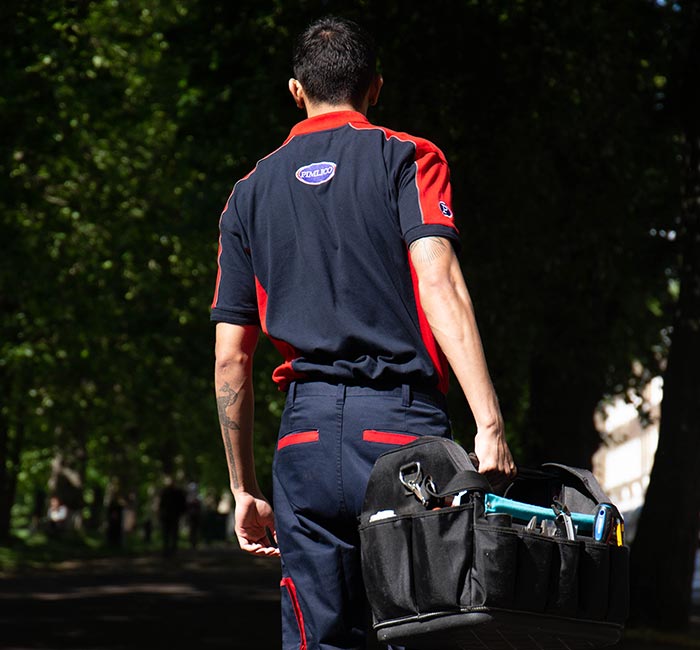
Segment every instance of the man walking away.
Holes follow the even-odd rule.
[[[283,648],[332,649],[365,647],[366,601],[361,575],[357,523],[370,470],[378,454],[423,435],[450,436],[445,396],[450,363],[478,424],[474,444],[482,472],[492,479],[512,477],[515,472],[495,391],[489,376],[470,299],[455,252],[460,243],[452,212],[449,170],[442,152],[427,140],[371,124],[365,115],[378,99],[383,81],[376,71],[376,52],[371,38],[353,22],[329,16],[314,23],[299,38],[294,56],[294,77],[287,82],[294,102],[308,114],[281,145],[235,186],[221,217],[217,280],[211,318],[217,322],[215,382],[220,421],[235,502],[235,531],[242,549],[258,555],[282,556]],[[253,395],[252,366],[259,328],[269,336],[285,359],[272,378],[287,395],[273,467],[275,515],[256,482],[253,454]],[[276,533],[279,550],[269,537]]]

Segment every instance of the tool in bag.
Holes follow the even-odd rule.
[[[619,639],[628,610],[628,549],[624,546],[622,517],[589,471],[550,463],[537,470],[523,470],[502,496],[494,495],[486,478],[477,472],[466,452],[452,440],[427,436],[380,455],[370,476],[360,523],[363,574],[379,641],[410,647],[473,650],[508,648],[512,650],[574,650],[612,645]]]

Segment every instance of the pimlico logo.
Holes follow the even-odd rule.
[[[323,161],[321,162],[316,162],[300,167],[295,174],[297,180],[308,185],[319,185],[328,182],[334,176],[337,166],[335,162]]]

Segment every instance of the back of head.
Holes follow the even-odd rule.
[[[293,57],[294,75],[301,84],[308,98],[314,102],[336,105],[348,102],[358,105],[369,88],[376,74],[376,49],[372,37],[357,24],[349,20],[330,16],[315,21],[299,36]]]

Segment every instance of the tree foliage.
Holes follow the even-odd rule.
[[[415,109],[417,129],[430,134],[445,147],[452,163],[465,243],[464,268],[475,297],[488,355],[509,421],[526,440],[520,460],[556,459],[586,465],[598,442],[590,416],[602,394],[628,382],[631,358],[643,358],[648,366],[664,320],[649,307],[665,302],[665,241],[649,238],[649,230],[671,220],[668,198],[673,188],[673,144],[667,133],[656,130],[660,117],[653,111],[657,51],[649,46],[656,18],[644,3],[617,4],[615,9],[596,3],[564,8],[544,2],[516,3],[462,3],[461,15],[426,26],[427,15],[415,18],[425,29],[413,31],[413,59],[400,64],[406,48],[393,48],[395,59],[387,68],[406,71],[397,87],[413,89],[416,96],[389,99]],[[423,85],[409,81],[417,67],[441,71]],[[450,13],[450,4],[439,4],[437,14]],[[438,47],[419,48],[418,39]],[[396,36],[406,44],[408,33]]]
[[[165,472],[179,472],[221,490],[227,483],[211,388],[213,330],[207,318],[215,274],[217,217],[234,182],[284,139],[294,121],[301,118],[286,93],[293,36],[315,17],[331,11],[362,21],[377,35],[385,86],[373,121],[430,138],[444,150],[451,164],[457,219],[463,238],[463,267],[474,298],[489,361],[519,462],[555,459],[585,466],[598,442],[591,415],[603,396],[643,382],[664,361],[678,284],[677,235],[684,139],[674,102],[675,64],[687,40],[687,5],[636,0],[558,4],[543,0],[439,0],[426,4],[382,0],[328,1],[118,0],[10,2],[3,4],[0,43],[4,83],[0,98],[0,241],[0,390],[0,536],[7,536],[18,479],[24,493],[47,478],[51,458],[60,452],[79,473],[84,484],[103,488],[116,479],[124,489],[143,490]],[[263,341],[256,356],[256,433],[260,479],[267,484],[282,398],[269,379],[277,354]],[[451,397],[456,436],[468,444],[472,426],[463,398],[454,390]],[[630,372],[633,360],[646,369],[640,377]]]

